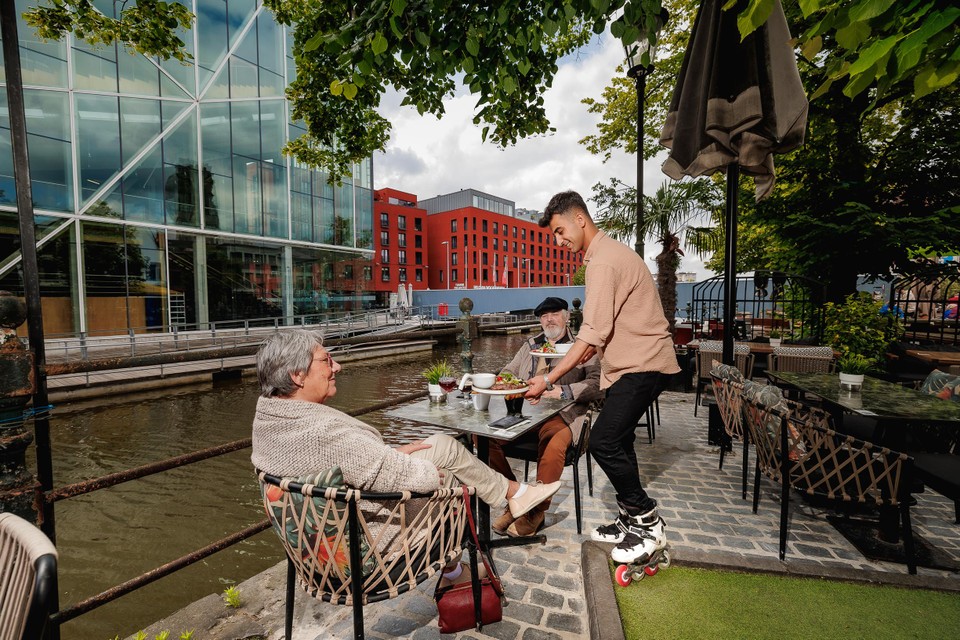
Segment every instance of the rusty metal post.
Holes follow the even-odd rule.
[[[473,373],[472,363],[474,355],[471,349],[471,341],[479,336],[477,319],[470,314],[473,308],[473,301],[469,298],[464,298],[460,299],[459,306],[462,315],[457,321],[457,329],[460,333],[458,340],[461,344],[461,364],[463,373]]]
[[[26,307],[20,300],[8,292],[0,292],[0,378],[0,512],[11,512],[32,522],[39,522],[38,506],[39,484],[26,467],[26,452],[33,439],[32,433],[24,427],[24,409],[35,390],[33,357],[16,335],[15,330],[26,318]]]

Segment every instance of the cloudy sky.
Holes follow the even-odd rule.
[[[577,141],[595,131],[600,116],[589,113],[580,100],[584,97],[599,97],[624,55],[619,41],[606,34],[596,39],[576,56],[569,56],[561,62],[552,87],[545,97],[547,115],[556,132],[550,135],[521,140],[513,147],[502,149],[493,144],[481,142],[481,128],[472,124],[475,100],[465,88],[445,101],[446,114],[439,120],[432,115],[420,116],[413,107],[400,107],[398,94],[389,94],[382,102],[380,111],[393,125],[392,136],[385,153],[374,155],[374,180],[376,188],[390,187],[413,193],[422,199],[467,188],[473,188],[515,201],[518,207],[542,211],[552,195],[561,190],[574,189],[588,199],[594,184],[616,177],[630,185],[636,181],[636,156],[616,151],[607,163],[590,153]],[[660,170],[663,156],[646,161],[644,168],[644,193],[653,193],[666,176]],[[680,270],[697,272],[698,279],[711,275],[694,254],[684,258]],[[645,254],[650,271],[656,271],[652,258],[659,252],[659,246],[647,244]]]

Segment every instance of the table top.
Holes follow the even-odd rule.
[[[491,396],[488,411],[476,410],[471,402],[459,399],[450,394],[446,403],[433,403],[428,399],[402,405],[386,412],[387,417],[407,419],[443,427],[465,433],[511,441],[543,423],[569,405],[572,401],[544,398],[536,405],[524,400],[522,415],[529,419],[508,428],[489,427],[489,423],[507,415],[504,398],[499,396]]]
[[[766,354],[772,354],[773,348],[769,343],[761,342],[755,342],[743,341],[737,340],[734,345],[744,344],[750,347],[750,353],[759,355]],[[698,349],[700,340],[688,342],[685,346],[694,350]],[[802,348],[812,346],[810,345],[786,344],[780,346],[787,348]],[[834,351],[834,356],[840,355],[837,351]]]
[[[902,386],[867,376],[860,391],[856,392],[841,389],[837,374],[778,372],[767,372],[768,376],[779,386],[786,386],[817,395],[825,401],[857,414],[886,419],[955,423],[960,427],[960,403],[945,400]]]
[[[920,349],[909,349],[904,351],[905,354],[936,365],[946,365],[951,366],[956,365],[960,365],[960,352],[951,352],[927,351]]]

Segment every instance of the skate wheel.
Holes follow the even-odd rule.
[[[645,566],[643,569],[644,573],[649,576],[654,576],[659,570],[659,565],[655,565],[651,566]]]
[[[639,581],[646,577],[646,573],[642,570],[637,569],[631,572],[631,575],[634,581]]]
[[[629,569],[627,565],[619,565],[615,571],[615,578],[618,585],[622,587],[626,587],[630,585],[632,581]]]
[[[669,568],[671,561],[671,556],[669,551],[664,551],[662,559],[659,565],[665,568]]]

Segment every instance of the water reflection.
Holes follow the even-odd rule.
[[[56,508],[62,606],[67,606],[199,548],[262,519],[263,515],[247,449],[186,467],[58,503]],[[257,396],[256,379],[250,376],[242,380],[137,397],[104,399],[100,406],[57,407],[51,420],[56,487],[249,436]],[[78,639],[124,637],[208,594],[221,592],[226,585],[239,582],[279,562],[283,556],[272,532],[268,531],[64,625],[61,637]],[[425,354],[402,358],[347,364],[338,376],[338,393],[330,404],[347,411],[426,388],[420,372],[428,363]],[[526,336],[491,336],[474,341],[474,371],[495,371],[508,362]],[[416,423],[387,419],[382,411],[360,417],[380,429],[388,443],[406,442],[424,437],[434,431]],[[456,346],[435,349],[432,358],[447,357],[458,371],[461,366]],[[172,638],[187,629],[171,629]],[[257,594],[243,594],[250,602]]]

